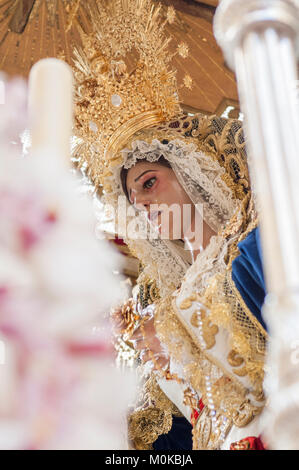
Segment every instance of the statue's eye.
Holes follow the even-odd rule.
[[[152,187],[156,180],[156,177],[152,177],[150,178],[144,182],[143,187],[144,189],[148,189]]]

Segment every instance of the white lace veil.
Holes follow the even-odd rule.
[[[168,161],[178,180],[194,204],[201,204],[203,208],[203,219],[217,234],[232,217],[238,208],[249,187],[243,136],[241,125],[238,121],[221,119],[215,116],[211,117],[197,115],[192,117],[188,116],[183,116],[176,120],[153,128],[143,130],[136,133],[126,147],[121,152],[123,158],[122,163],[115,168],[109,182],[114,191],[104,195],[105,202],[116,206],[118,197],[124,195],[120,178],[121,168],[130,168],[135,165],[138,160],[144,159],[150,162],[155,162],[162,156]],[[175,242],[159,238],[151,239],[138,239],[132,227],[124,238],[135,256],[141,261],[143,268],[141,276],[144,279],[154,279],[162,296],[166,295],[177,288],[190,265]],[[145,213],[141,212],[134,217],[134,226],[141,228],[147,223]],[[219,237],[213,240],[219,241]],[[127,210],[129,205],[127,200]]]

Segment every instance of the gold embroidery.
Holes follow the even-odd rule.
[[[243,427],[250,423],[255,416],[261,413],[262,409],[261,407],[253,407],[249,400],[249,399],[243,402],[239,407],[234,416],[233,419],[234,424],[239,427]]]
[[[182,310],[189,309],[192,305],[192,301],[188,299],[186,299],[181,303],[180,307]]]
[[[195,409],[198,407],[198,399],[197,395],[194,391],[193,392],[189,386],[188,388],[184,390],[184,400],[183,402],[185,405]]]
[[[249,192],[242,201],[240,207],[240,212],[237,212],[232,218],[221,234],[223,236],[226,238],[235,237],[239,231],[239,235],[229,246],[227,257],[226,256],[227,269],[231,269],[233,260],[240,254],[237,244],[244,240],[251,231],[258,226],[258,220],[256,212],[254,207],[254,203],[251,192]]]
[[[240,367],[243,363],[244,365],[244,360],[235,350],[231,350],[228,355],[227,359],[229,364],[233,367]],[[243,368],[237,369],[233,369],[234,373],[239,376],[243,377],[243,376],[247,375],[247,370],[245,366],[241,367]]]
[[[232,423],[238,426],[243,426],[250,422],[263,408],[263,402],[259,408],[248,399],[248,392],[233,375],[229,376],[227,372],[223,370],[221,365],[216,363],[215,359],[209,355],[206,350],[202,351],[191,335],[179,320],[175,312],[171,295],[167,298],[162,300],[157,306],[155,314],[155,325],[157,333],[161,341],[167,346],[169,353],[173,360],[181,364],[184,357],[184,363],[183,376],[186,382],[197,394],[198,398],[202,397],[204,403],[208,403],[208,393],[212,395],[215,408],[220,416],[226,419],[228,428]],[[193,448],[204,448],[205,443],[200,441],[204,438],[210,439],[209,444],[209,448],[218,448],[219,442],[215,436],[210,435],[207,431],[208,427],[207,422],[202,430],[198,433],[194,431],[193,440]],[[211,379],[211,391],[207,390],[206,385],[206,378],[208,375]],[[262,383],[262,377],[258,383]]]
[[[212,427],[212,422],[208,414],[208,409],[205,407],[201,415],[193,429],[193,441],[194,443],[193,450],[203,450],[207,449],[209,444],[211,435]]]
[[[216,116],[202,116],[199,120],[198,126],[192,130],[191,136],[198,138],[203,151],[214,152],[214,157],[225,170],[225,172],[222,176],[223,180],[232,191],[235,198],[242,200],[249,190],[250,180],[248,170],[243,131],[241,122],[231,119],[226,121]]]
[[[142,307],[142,309],[146,308],[149,304],[153,303],[160,299],[159,289],[158,288],[155,280],[147,278],[146,275],[142,282],[139,282],[139,291],[138,300],[140,303]]]
[[[204,296],[203,302],[209,310],[209,315],[213,323],[228,330],[230,334],[230,341],[231,349],[242,358],[244,362],[241,369],[234,369],[234,374],[244,377],[247,373],[253,388],[254,393],[261,394],[264,374],[264,362],[266,351],[266,341],[267,335],[264,329],[252,314],[244,302],[231,277],[229,270],[222,274],[218,274],[211,280]],[[231,355],[228,359],[228,361],[232,367],[239,367],[233,365]]]
[[[194,443],[193,450],[212,450],[219,449],[221,444],[225,438],[228,434],[232,426],[232,420],[228,419],[224,420],[222,414],[216,413],[214,420],[214,426],[213,428],[212,413],[206,406],[198,419],[198,420],[193,428],[193,441]]]
[[[172,418],[171,414],[164,410],[152,406],[145,409],[136,410],[130,415],[128,420],[129,432],[128,431],[129,437],[133,442],[136,450],[152,450],[152,445],[161,434],[167,433],[170,431],[172,424]]]
[[[244,367],[240,369],[234,369],[234,373],[239,376],[242,377],[247,375],[247,371],[246,367]]]
[[[263,390],[261,389],[262,390],[254,391],[252,393],[256,401],[263,402],[265,399],[265,395]]]
[[[194,293],[182,301],[180,307],[182,310],[189,309],[192,305],[193,301],[196,301],[197,299],[197,295]]]
[[[231,350],[228,355],[228,360],[229,364],[233,367],[237,367],[241,366],[244,362],[244,360],[235,350]]]
[[[138,406],[134,410],[129,416],[128,421],[128,432],[129,438],[132,442],[132,447],[138,450],[149,450],[153,448],[152,445],[161,434],[164,434],[169,432],[172,426],[172,416],[183,416],[172,402],[168,398],[161,389],[157,383],[156,378],[152,373],[143,386],[139,400]]]
[[[194,312],[191,317],[190,322],[194,327],[199,327],[199,319],[201,319],[202,323],[202,333],[206,346],[207,349],[211,349],[216,343],[215,337],[219,330],[218,326],[211,323],[211,319],[207,317],[205,312],[202,310],[199,316],[198,312]]]

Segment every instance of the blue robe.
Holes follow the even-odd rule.
[[[236,257],[232,264],[232,278],[236,286],[248,308],[261,324],[267,332],[266,325],[262,316],[261,309],[263,305],[266,293],[262,261],[262,257],[259,227],[250,232],[244,240],[238,244],[240,255]]]
[[[245,239],[238,244],[240,255],[236,257],[232,264],[232,278],[246,305],[252,313],[267,331],[266,325],[262,317],[261,309],[263,304],[266,293],[263,269],[259,227],[249,233]],[[189,422],[184,418],[173,417],[173,424],[171,429],[168,434],[163,434],[157,439],[153,445],[154,450],[192,450],[192,436],[191,434],[192,428]]]

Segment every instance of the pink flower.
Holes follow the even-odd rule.
[[[1,221],[0,225],[1,231],[0,236],[0,240],[5,241],[11,245],[12,240],[14,240],[15,248],[18,248],[25,252],[31,249],[47,232],[57,220],[57,214],[51,209],[42,204],[42,200],[41,195],[30,190],[26,193],[9,188],[0,188],[0,215]]]

